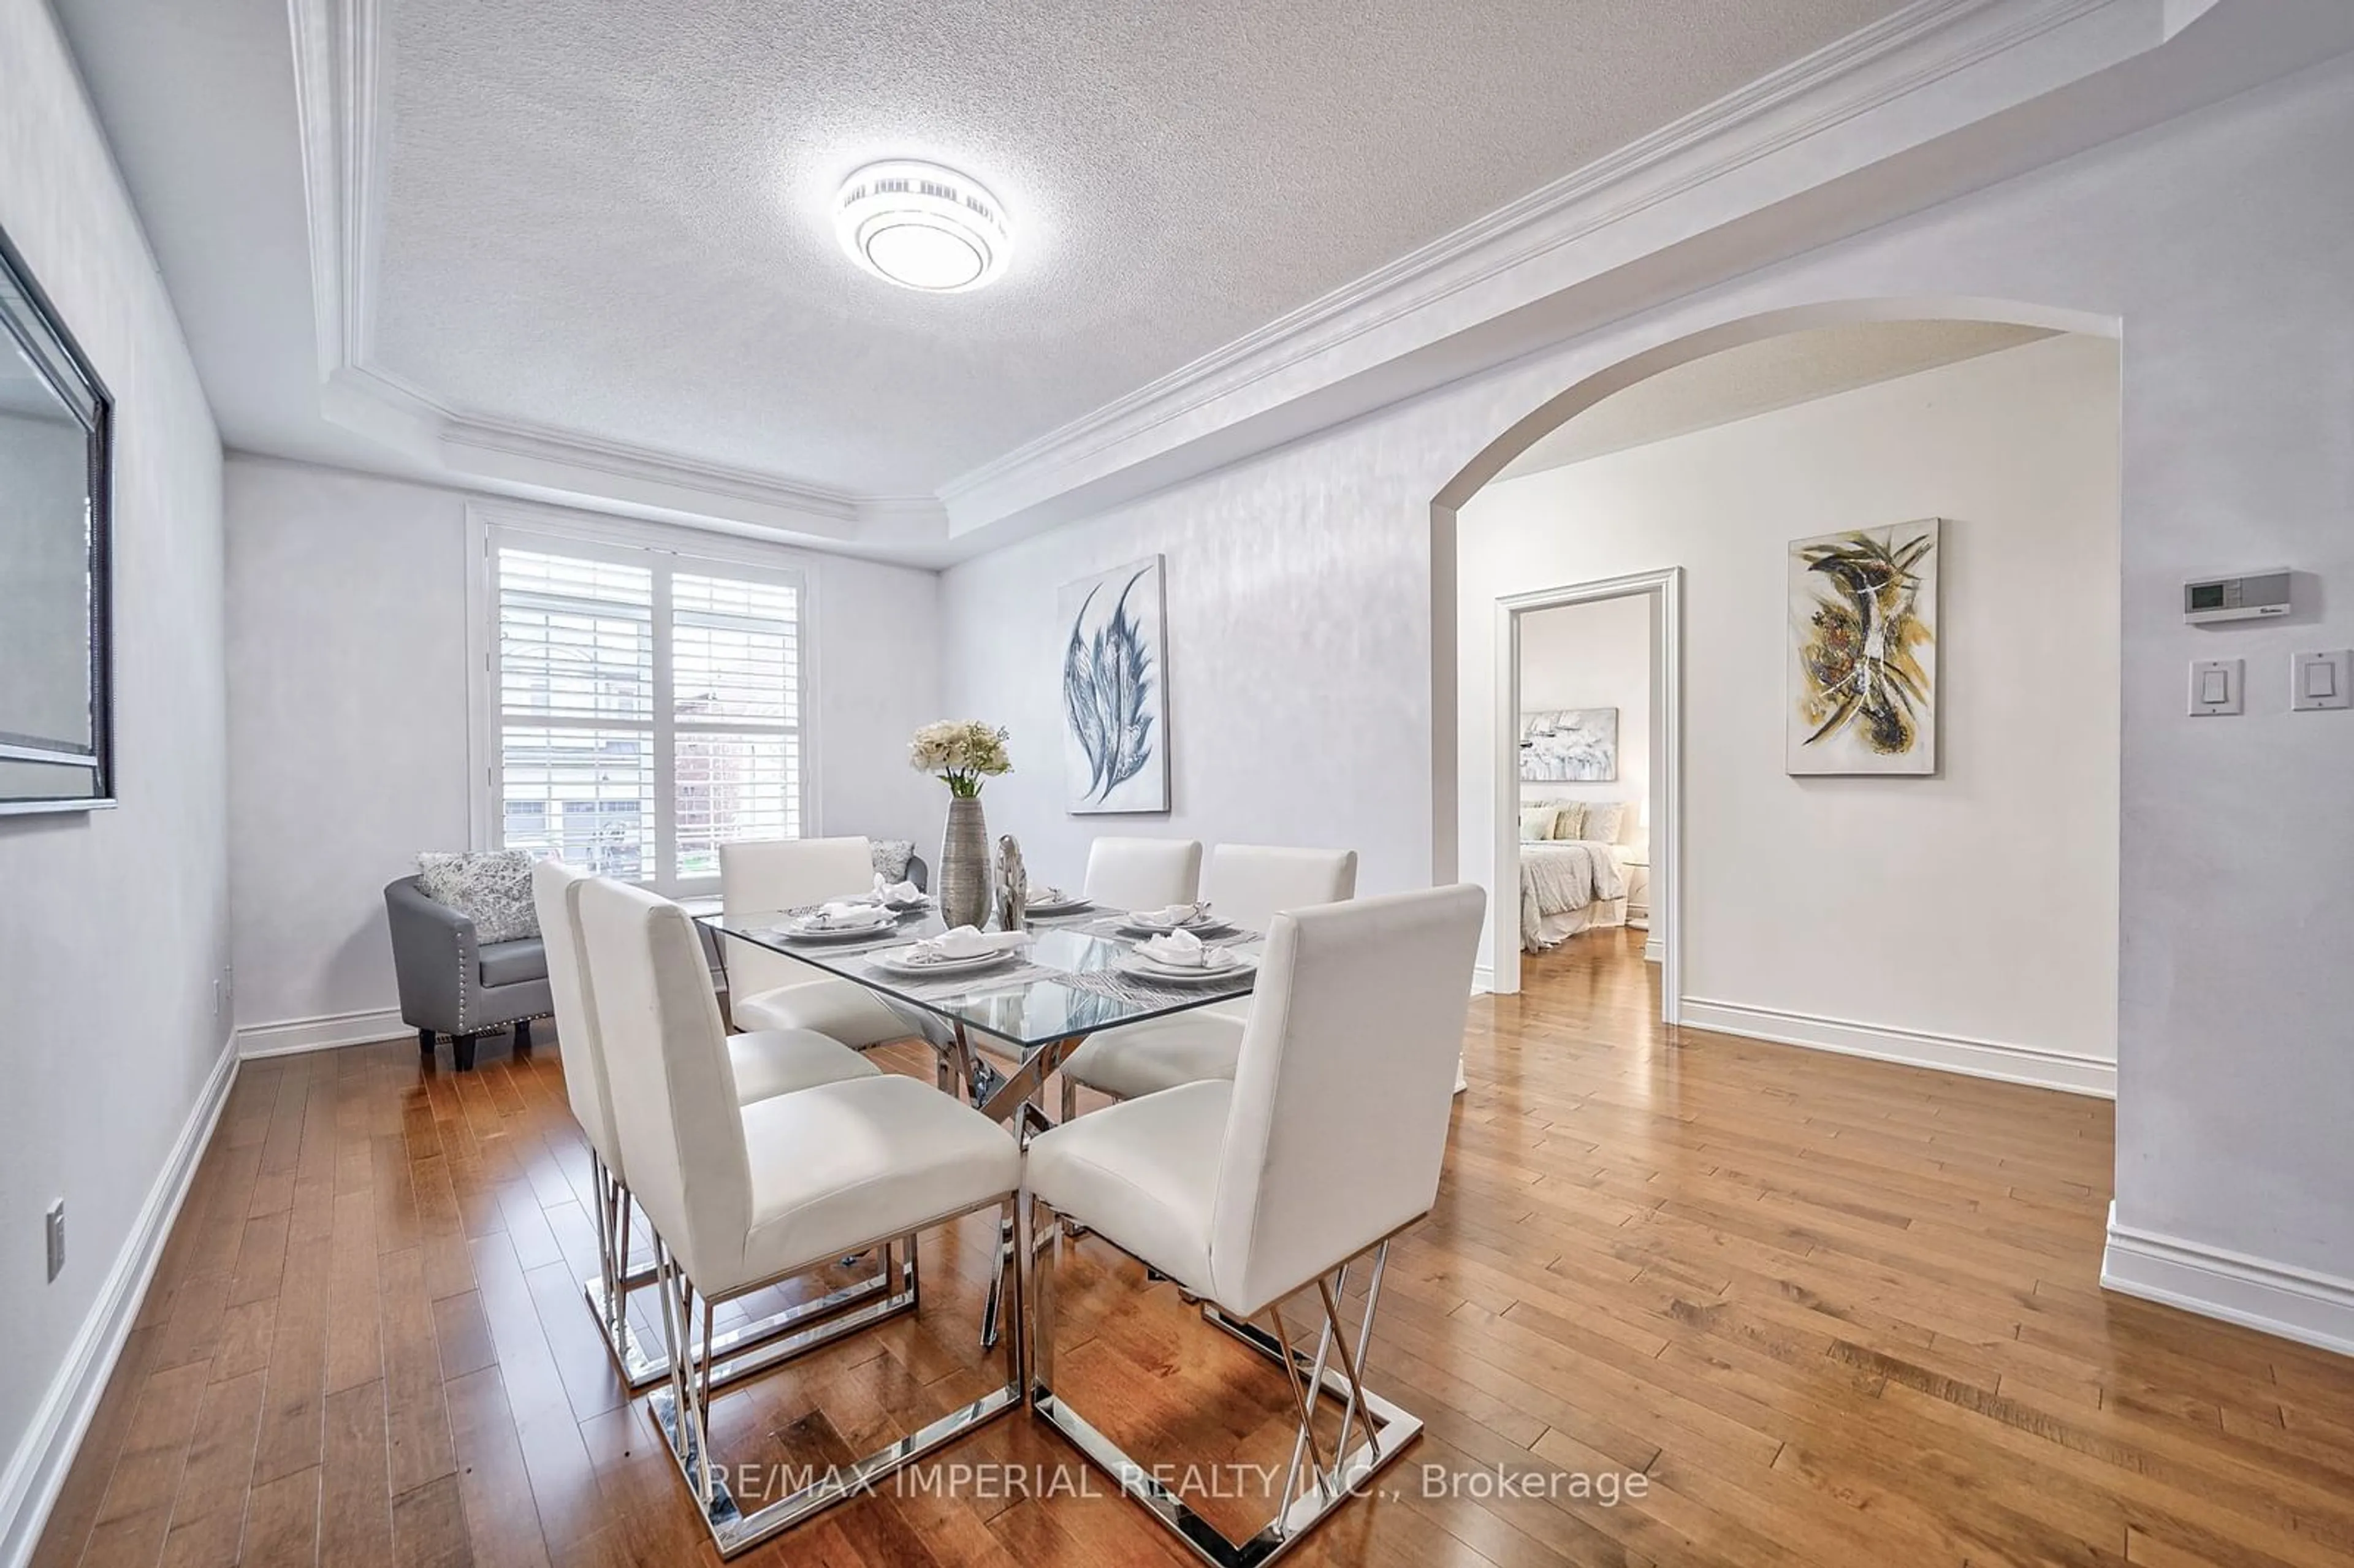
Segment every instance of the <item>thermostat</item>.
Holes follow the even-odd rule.
[[[2240,576],[2196,579],[2184,583],[2183,606],[2186,622],[2195,624],[2287,615],[2291,608],[2290,572],[2285,568]]]

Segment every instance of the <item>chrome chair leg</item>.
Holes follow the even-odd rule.
[[[1155,1478],[1161,1473],[1130,1457],[1056,1394],[1054,1386],[1052,1262],[1041,1263],[1028,1244],[1016,1246],[1020,1297],[1026,1298],[1030,1370],[1026,1395],[1034,1410],[1112,1478],[1130,1499],[1149,1510],[1210,1568],[1260,1568],[1288,1550],[1326,1517],[1363,1489],[1372,1476],[1397,1457],[1421,1433],[1422,1420],[1363,1388],[1362,1383],[1387,1253],[1386,1239],[1374,1247],[1365,1314],[1352,1348],[1337,1306],[1345,1289],[1346,1266],[1316,1284],[1316,1299],[1323,1318],[1316,1356],[1297,1350],[1283,1326],[1279,1302],[1267,1312],[1274,1331],[1204,1307],[1204,1319],[1284,1365],[1300,1414],[1292,1463],[1274,1518],[1245,1541],[1233,1541]],[[1342,1427],[1329,1463],[1312,1425],[1320,1397],[1342,1405]],[[1020,1219],[1024,1244],[1054,1223],[1050,1209],[1025,1193]],[[1351,1449],[1349,1435],[1362,1424],[1363,1442]],[[1337,1348],[1341,1365],[1335,1370],[1325,1363]]]
[[[717,1387],[732,1383],[798,1354],[799,1336],[832,1316],[878,1301],[912,1307],[916,1300],[915,1253],[911,1245],[902,1264],[877,1248],[875,1272],[828,1294],[722,1331],[705,1335],[695,1354],[713,1358],[706,1375]],[[583,1291],[610,1351],[633,1393],[663,1383],[670,1377],[672,1352],[667,1344],[650,1346],[642,1341],[628,1316],[630,1294],[659,1282],[659,1242],[656,1261],[634,1272],[630,1267],[632,1202],[628,1192],[599,1159],[595,1162],[600,1255],[599,1276],[582,1280]]]
[[[829,1468],[823,1477],[748,1514],[742,1510],[709,1447],[709,1401],[714,1385],[712,1321],[719,1298],[704,1299],[700,1347],[691,1342],[695,1287],[666,1250],[659,1252],[666,1337],[670,1338],[669,1384],[651,1396],[649,1409],[704,1516],[720,1557],[729,1559],[841,1500],[872,1490],[883,1478],[1017,1406],[1023,1398],[1024,1282],[1017,1274],[1011,1297],[1013,1331],[1003,1336],[1007,1381],[973,1401],[854,1463]],[[807,1330],[793,1353],[813,1350],[914,1307],[916,1238],[912,1234],[878,1244],[875,1250],[889,1257],[904,1243],[908,1291]],[[996,1204],[1002,1230],[1016,1226],[1017,1202],[1010,1197]],[[769,1280],[734,1294],[760,1288]]]

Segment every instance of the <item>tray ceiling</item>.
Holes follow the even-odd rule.
[[[597,0],[387,0],[379,21],[375,244],[366,272],[367,365],[455,409],[864,495],[920,494],[1897,7],[1889,0],[1557,0],[1474,7],[1321,0],[908,6],[727,1],[617,6]],[[894,289],[855,270],[835,248],[826,207],[836,183],[861,162],[905,153],[968,169],[999,192],[1018,225],[1013,272],[985,293],[933,298]]]

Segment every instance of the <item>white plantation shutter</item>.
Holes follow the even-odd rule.
[[[717,845],[726,842],[801,836],[801,793],[799,592],[791,587],[680,572],[672,578],[672,690],[677,830],[676,875],[683,880],[717,876]]]
[[[559,853],[570,863],[674,893],[716,885],[719,843],[800,835],[802,831],[801,582],[793,573],[691,558],[655,549],[541,536],[493,529],[494,746],[491,820],[500,845]]]

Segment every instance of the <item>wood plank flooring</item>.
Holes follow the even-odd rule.
[[[1522,996],[1476,1002],[1447,1177],[1435,1217],[1394,1249],[1371,1380],[1429,1424],[1385,1482],[1299,1549],[1300,1563],[1410,1564],[2321,1564],[2354,1563],[2354,1362],[2099,1292],[2096,1278],[2113,1148],[2105,1103],[1658,1025],[1651,975],[1625,932],[1598,932],[1532,966]],[[460,1075],[398,1042],[247,1065],[35,1559],[40,1568],[223,1564],[618,1564],[716,1561],[642,1411],[613,1377],[577,1287],[593,1265],[587,1163],[552,1045]],[[878,1494],[840,1509],[739,1562],[839,1564],[1179,1563],[1176,1552],[1055,1437],[1017,1414]],[[1098,1242],[1079,1242],[1061,1274],[1060,1383],[1132,1449],[1229,1491],[1215,1467],[1283,1461],[1282,1380]],[[973,1332],[991,1250],[975,1220],[926,1245],[927,1308],[718,1400],[718,1452],[758,1476],[851,1457],[972,1395],[991,1373]],[[1256,1495],[1204,1501],[1231,1531],[1259,1511]],[[903,1046],[881,1054],[896,1069],[928,1075],[928,1058]]]

